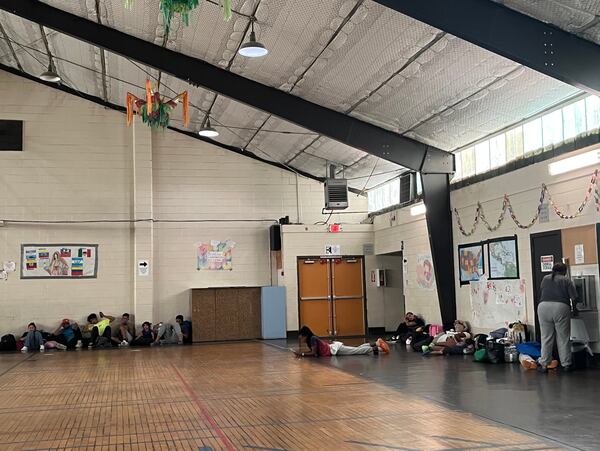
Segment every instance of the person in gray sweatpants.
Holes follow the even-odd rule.
[[[552,269],[552,273],[544,277],[541,283],[541,295],[538,307],[538,316],[541,332],[541,356],[538,362],[538,371],[547,372],[547,367],[551,362],[555,340],[557,345],[560,361],[564,370],[569,371],[572,363],[571,358],[570,328],[571,310],[571,300],[574,306],[577,301],[577,293],[573,282],[566,277],[567,269],[566,265],[562,263],[556,263]]]

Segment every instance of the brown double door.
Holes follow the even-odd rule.
[[[307,325],[316,334],[322,336],[365,336],[365,306],[363,276],[363,259],[359,257],[319,258],[298,257],[299,302],[300,325]]]

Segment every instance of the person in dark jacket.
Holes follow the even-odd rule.
[[[543,278],[540,288],[541,293],[537,313],[541,331],[541,356],[538,362],[538,371],[547,372],[547,367],[552,361],[552,354],[555,341],[557,345],[561,365],[565,371],[571,370],[570,320],[571,316],[571,301],[574,307],[577,301],[577,293],[573,282],[566,276],[567,268],[564,263],[558,263],[553,266],[552,273]]]
[[[404,321],[400,323],[394,335],[390,340],[404,342],[408,339],[411,339],[411,341],[415,341],[415,338],[420,336],[424,334],[424,330],[425,324],[424,320],[419,317],[411,312],[407,312],[405,316]]]

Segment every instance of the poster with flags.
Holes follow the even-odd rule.
[[[21,244],[21,279],[53,279],[57,278],[68,279],[96,278],[98,265],[98,244]]]

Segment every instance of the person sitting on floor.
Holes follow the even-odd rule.
[[[100,314],[100,321],[95,313],[93,313],[88,316],[87,320],[89,324],[85,327],[91,332],[91,340],[88,346],[89,348],[93,348],[99,344],[99,338],[102,337],[107,339],[110,344],[111,340],[111,329],[110,324],[114,319],[114,317],[108,315],[104,315],[101,311]]]
[[[192,343],[192,323],[189,321],[184,319],[183,315],[180,314],[176,316],[176,321],[180,326],[183,338],[183,343],[186,344]]]
[[[142,325],[142,329],[138,335],[131,343],[131,346],[149,346],[153,343],[155,339],[155,335],[152,329],[151,323],[146,321]]]
[[[447,333],[437,335],[430,345],[424,346],[422,347],[423,355],[447,355],[468,354],[474,352],[474,343],[469,332],[461,332],[453,334]]]
[[[394,341],[406,342],[407,340],[416,341],[415,339],[424,334],[425,323],[423,319],[411,312],[407,312],[405,316],[404,321],[400,323],[395,333],[391,338]]]
[[[111,339],[113,343],[121,347],[128,346],[133,339],[133,335],[131,331],[130,324],[130,317],[128,313],[124,313],[119,320],[118,326],[113,328],[112,333]]]
[[[357,347],[347,346],[340,342],[336,341],[330,344],[315,336],[308,326],[303,326],[299,332],[299,340],[301,345],[304,344],[309,348],[309,352],[293,351],[297,357],[313,357],[339,355],[378,355],[380,352],[385,353],[389,353],[389,346],[383,339],[378,338],[374,346],[369,343],[365,343]]]
[[[28,324],[28,329],[27,334],[25,337],[25,344],[21,351],[25,353],[29,351],[33,351],[37,349],[41,352],[45,352],[44,343],[42,336],[42,334],[37,330],[36,323],[32,322]]]
[[[53,334],[49,337],[49,341],[56,341],[58,349],[73,349],[82,347],[82,335],[78,325],[75,321],[67,319],[63,319]]]
[[[165,323],[160,322],[159,324],[154,326],[155,332],[155,339],[152,345],[179,344],[183,344],[183,334],[180,321],[176,319],[175,324]],[[177,316],[181,318],[181,322],[183,322],[183,316],[179,315]]]

